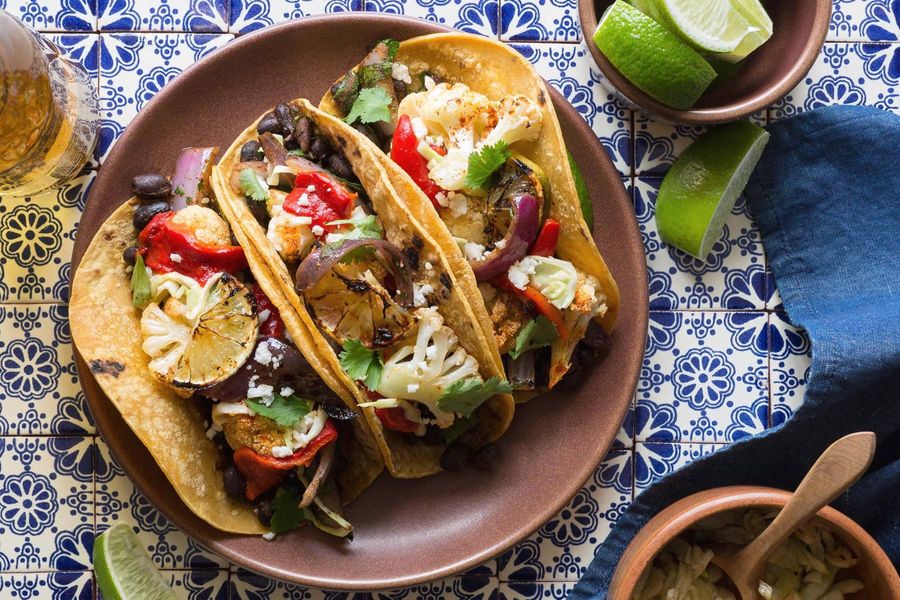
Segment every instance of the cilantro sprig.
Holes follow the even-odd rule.
[[[244,168],[239,175],[239,183],[242,191],[246,196],[258,201],[266,201],[268,197],[268,188],[260,182],[255,171],[249,168]]]
[[[506,381],[495,376],[483,382],[475,378],[466,379],[455,382],[446,388],[436,404],[439,409],[446,412],[455,412],[467,417],[471,415],[479,406],[489,398],[497,394],[512,392],[512,386]]]
[[[143,309],[151,301],[151,286],[149,276],[142,257],[139,253],[136,256],[130,283],[130,288],[132,292],[132,303],[134,307]]]
[[[468,167],[466,175],[465,186],[471,189],[477,189],[483,187],[493,173],[503,165],[510,158],[511,154],[507,143],[501,140],[494,144],[485,146],[478,151],[470,154],[468,160]]]
[[[348,114],[344,119],[346,123],[351,124],[357,121],[368,124],[382,121],[389,122],[391,117],[390,106],[392,98],[382,87],[361,89]]]
[[[354,339],[349,339],[343,342],[343,349],[339,356],[341,368],[353,379],[363,381],[366,387],[371,390],[376,389],[380,383],[383,367],[380,355],[376,351],[366,348],[361,341]]]
[[[543,316],[537,318],[530,321],[521,329],[516,338],[515,347],[508,352],[509,356],[514,359],[531,350],[548,346],[559,336],[556,328],[550,320]]]
[[[273,394],[271,403],[267,405],[257,399],[247,399],[246,403],[253,412],[274,421],[279,425],[285,427],[293,427],[310,412],[311,408],[307,401],[295,395],[284,396],[280,394]]]
[[[283,486],[277,492],[273,504],[274,510],[270,523],[271,531],[276,534],[284,533],[298,527],[305,521],[313,521],[314,517],[309,509],[299,508],[300,492],[295,486]]]

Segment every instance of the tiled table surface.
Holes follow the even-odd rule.
[[[653,220],[656,191],[669,164],[700,130],[659,123],[618,103],[602,88],[580,34],[575,0],[0,0],[0,6],[49,36],[89,70],[100,94],[103,122],[101,141],[93,163],[63,190],[21,202],[0,201],[0,598],[91,598],[95,595],[90,555],[94,536],[116,521],[129,522],[184,599],[332,598],[344,595],[280,584],[243,571],[195,545],[149,505],[111,458],[86,409],[75,372],[67,320],[69,260],[79,218],[97,169],[120,133],[152,96],[188,65],[240,35],[281,21],[318,13],[358,10],[404,13],[511,42],[575,105],[603,142],[632,196],[646,251],[651,291],[650,333],[635,400],[613,448],[590,481],[558,516],[508,553],[461,577],[376,595],[393,598],[562,598],[575,583],[619,514],[642,489],[678,467],[721,446],[785,421],[801,401],[810,359],[808,338],[786,321],[757,230],[742,201],[735,209],[707,265],[692,260],[660,243]],[[900,112],[900,0],[835,0],[829,40],[808,77],[789,96],[755,119],[763,123],[827,104],[869,104]]]

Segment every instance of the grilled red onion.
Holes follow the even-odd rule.
[[[403,256],[399,249],[389,242],[379,239],[353,239],[345,240],[335,247],[328,245],[318,248],[308,255],[298,267],[295,277],[295,287],[298,292],[302,293],[312,288],[339,262],[349,253],[359,248],[370,247],[382,258],[394,276],[397,285],[398,303],[403,307],[408,308],[413,306],[413,291],[412,282],[407,271]]]
[[[202,188],[206,188],[210,172],[218,152],[218,147],[189,147],[181,150],[176,162],[174,174],[171,180],[173,191],[170,202],[173,211],[177,211],[201,200]]]
[[[319,454],[319,460],[316,470],[305,491],[297,508],[306,508],[312,504],[320,488],[329,475],[334,462],[336,443],[329,443]]]
[[[502,247],[497,247],[487,254],[481,260],[469,260],[477,280],[482,281],[491,280],[506,273],[513,264],[523,258],[538,232],[541,207],[536,197],[530,194],[522,194],[513,199],[513,217],[502,243]]]

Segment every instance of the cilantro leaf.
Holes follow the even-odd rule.
[[[300,148],[295,148],[288,151],[287,154],[291,156],[297,156],[305,158],[309,158],[311,155]]]
[[[150,279],[142,257],[139,253],[136,256],[130,283],[130,288],[132,292],[132,302],[134,307],[143,309],[151,301],[151,290]]]
[[[485,401],[493,395],[512,392],[512,386],[506,381],[495,376],[484,382],[471,378],[455,382],[446,388],[436,403],[439,409],[446,412],[453,412],[469,416]]]
[[[468,417],[470,418],[461,418],[455,419],[453,423],[446,429],[442,430],[445,443],[450,444],[456,440],[476,425],[476,421],[474,418]]]
[[[239,175],[239,182],[241,189],[246,196],[258,201],[266,201],[268,198],[268,189],[259,180],[255,171],[249,168],[245,168]]]
[[[495,171],[501,167],[511,156],[508,146],[504,141],[501,140],[492,145],[482,147],[480,150],[469,155],[465,186],[472,189],[481,188]]]
[[[388,48],[388,60],[392,62],[394,61],[399,50],[400,42],[389,38],[381,41],[380,43],[384,43]]]
[[[594,218],[591,198],[587,186],[580,169],[577,164],[571,152],[567,151],[568,159],[571,171],[573,176],[582,214],[589,230],[593,230]]]
[[[343,349],[339,356],[341,368],[353,379],[364,381],[365,386],[371,390],[376,389],[380,381],[383,368],[380,356],[376,351],[367,349],[358,339],[348,339],[343,344]]]
[[[270,419],[274,421],[279,425],[285,427],[292,427],[310,412],[310,407],[307,401],[295,395],[285,396],[275,393],[270,405],[263,404],[259,399],[247,399],[246,402],[253,412]]]
[[[344,120],[349,124],[352,124],[358,120],[362,123],[373,123],[381,121],[390,121],[391,115],[389,108],[392,100],[386,91],[380,88],[368,88],[361,90],[353,104],[350,111]]]
[[[300,492],[296,487],[290,487],[286,486],[278,489],[273,503],[274,511],[271,518],[270,525],[271,531],[276,534],[281,534],[298,527],[306,520],[313,520],[312,516],[309,510],[299,508]]]
[[[509,356],[514,359],[531,350],[548,346],[559,336],[556,327],[544,316],[539,316],[538,318],[530,321],[519,332],[516,338],[515,347],[508,352]]]
[[[352,225],[352,229],[335,233],[341,236],[341,241],[351,239],[382,239],[383,235],[383,231],[375,215],[366,215],[363,217],[356,217],[328,222],[327,225]]]

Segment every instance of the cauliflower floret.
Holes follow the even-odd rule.
[[[195,238],[203,244],[215,246],[226,246],[231,244],[231,234],[228,224],[216,212],[209,208],[197,205],[190,205],[174,214],[170,222],[182,229],[190,231]]]
[[[171,382],[188,345],[191,339],[193,328],[192,324],[186,322],[177,315],[177,311],[168,306],[166,312],[156,304],[152,303],[143,312],[141,318],[141,330],[143,339],[142,348],[145,353],[151,357],[149,367],[152,373],[164,382]]]
[[[447,387],[457,381],[473,378],[482,381],[476,359],[468,354],[458,343],[458,339],[451,329],[443,325],[443,317],[433,308],[419,310],[419,328],[415,345],[402,347],[385,361],[381,379],[376,391],[384,397],[415,401],[424,404],[435,417],[435,423],[441,428],[450,427],[456,415],[440,410],[437,406],[437,401]]]
[[[284,261],[299,261],[316,240],[311,228],[311,218],[292,214],[285,211],[283,205],[285,194],[269,192],[268,209],[271,217],[267,229],[266,236]]]
[[[400,104],[397,112],[422,120],[430,135],[440,136],[445,140],[446,156],[431,158],[428,163],[430,178],[446,190],[455,191],[464,189],[469,156],[486,145],[492,145],[501,140],[511,145],[519,141],[536,139],[540,134],[542,122],[542,113],[540,107],[525,96],[515,95],[494,101],[460,83],[450,84],[442,83],[429,90],[408,95]]]

